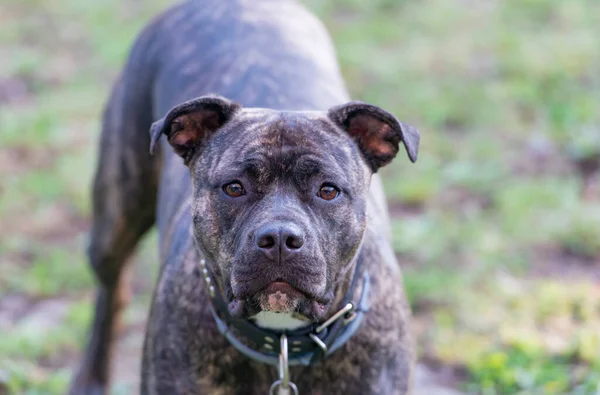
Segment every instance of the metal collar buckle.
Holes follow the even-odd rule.
[[[298,388],[290,379],[289,373],[288,356],[288,344],[286,335],[282,334],[280,338],[280,346],[281,352],[279,356],[279,379],[277,380],[271,385],[269,393],[271,395],[298,395]]]
[[[344,322],[346,325],[347,314],[351,312],[354,308],[353,303],[347,303],[344,307],[337,312],[322,324],[315,329],[315,333],[310,333],[309,336],[313,341],[323,352],[323,354],[327,354],[328,350],[327,346],[317,335],[327,328],[343,316],[344,316]]]

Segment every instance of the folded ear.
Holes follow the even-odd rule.
[[[353,101],[342,105],[331,108],[328,112],[328,117],[336,124],[347,132],[358,144],[374,173],[381,167],[389,163],[396,155],[399,149],[399,143],[402,142],[411,161],[416,162],[420,137],[417,129],[401,122],[388,112],[376,106],[357,101]]]
[[[156,146],[162,134],[166,135],[169,143],[174,149],[176,153],[183,157],[186,166],[194,152],[205,143],[206,139],[225,124],[240,109],[239,105],[219,96],[211,95],[201,97],[182,103],[171,109],[165,117],[153,123],[150,129],[151,140],[150,153],[154,153]]]

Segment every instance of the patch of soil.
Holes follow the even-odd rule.
[[[19,322],[19,326],[25,330],[32,327],[32,330],[39,330],[39,328],[49,328],[59,326],[61,321],[64,319],[68,311],[72,301],[66,298],[54,298],[48,299],[40,300],[31,304],[27,312],[20,317]]]
[[[551,278],[565,281],[572,280],[590,280],[600,282],[600,258],[592,259],[571,254],[554,246],[543,246],[535,249],[532,255],[531,263],[529,271],[527,275],[533,277]]]
[[[511,165],[511,173],[515,175],[522,176],[526,175],[536,177],[551,175],[552,176],[568,176],[573,174],[574,169],[573,165],[569,159],[565,154],[550,137],[542,133],[536,133],[528,139],[523,148],[523,141],[517,140],[511,142],[512,152],[509,162]]]
[[[47,225],[36,227],[28,230],[26,234],[31,235],[34,239],[49,243],[72,242],[76,236],[88,231],[89,227],[89,219],[81,216],[74,212],[67,204],[62,203],[58,203],[51,206],[48,210],[47,217],[47,221],[40,222]],[[60,224],[60,226],[52,226],[55,224]]]
[[[54,161],[60,154],[57,149],[45,146],[43,147],[33,148],[26,146],[16,146],[9,149],[5,148],[0,148],[0,174],[9,175],[13,177],[19,176],[33,169],[45,169],[49,168],[53,165]]]
[[[64,318],[72,301],[66,298],[56,298],[36,300],[21,294],[9,294],[3,295],[0,301],[0,328],[7,329],[17,324],[25,332],[29,329],[36,330],[40,328],[50,328],[58,325]]]
[[[26,103],[32,99],[32,89],[26,78],[17,76],[10,76],[8,77],[0,78],[0,104],[4,105],[17,103],[18,104]]]
[[[39,243],[56,244],[64,244],[66,248],[72,247],[78,236],[88,231],[89,227],[89,219],[78,214],[65,202],[59,202],[47,206],[37,212],[35,218],[27,220],[22,220],[22,216],[17,214],[3,217],[0,223],[0,237],[4,230]],[[27,262],[33,258],[32,251],[27,248],[12,256],[13,260]]]
[[[6,330],[14,325],[14,323],[29,311],[33,303],[30,298],[19,294],[9,294],[7,295],[3,295],[0,299],[0,330]]]
[[[465,394],[457,389],[458,383],[465,378],[457,374],[457,368],[438,364],[428,364],[423,361],[417,365],[414,378],[414,391],[415,395],[458,395]]]
[[[456,211],[458,207],[461,212],[466,213],[479,212],[491,208],[493,203],[491,197],[487,194],[477,192],[461,186],[450,186],[444,189],[443,193],[438,194],[429,204],[441,210]]]
[[[423,213],[424,205],[422,202],[407,203],[396,200],[389,200],[388,203],[388,210],[390,214],[393,218],[401,218],[412,217],[420,215]]]

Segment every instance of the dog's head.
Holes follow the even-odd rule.
[[[266,313],[293,313],[308,320],[320,320],[327,314],[337,285],[342,282],[359,249],[366,226],[366,205],[371,175],[394,158],[402,142],[411,161],[416,161],[419,138],[418,132],[379,107],[359,102],[352,102],[332,108],[327,112],[286,112],[263,109],[246,109],[220,96],[204,96],[176,106],[162,119],[153,124],[151,131],[151,152],[162,134],[189,167],[193,184],[192,212],[195,236],[202,252],[213,265],[213,270],[235,315],[249,317]]]

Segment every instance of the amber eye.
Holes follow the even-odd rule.
[[[338,189],[335,187],[331,185],[325,184],[320,189],[316,195],[323,199],[328,201],[333,199],[337,197],[340,193]]]
[[[242,185],[238,182],[233,182],[224,186],[223,189],[226,194],[231,197],[239,197],[245,194],[245,191]]]

